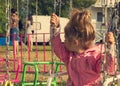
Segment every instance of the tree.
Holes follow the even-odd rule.
[[[94,5],[97,0],[73,0],[73,7],[78,7],[76,8],[82,7],[87,8],[91,6],[93,3]]]
[[[5,1],[4,0],[0,0],[0,33],[5,33],[6,29],[5,30],[6,20],[5,11],[6,13],[5,5]]]

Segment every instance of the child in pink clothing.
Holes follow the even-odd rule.
[[[51,16],[50,24],[56,26],[54,27],[56,28],[51,28],[52,31],[54,29],[54,33],[52,34],[51,35],[51,42],[53,46],[55,54],[65,63],[69,78],[67,82],[67,86],[101,86],[100,82],[101,68],[101,59],[106,58],[105,69],[108,73],[114,73],[114,50],[112,49],[114,46],[114,37],[112,32],[108,32],[105,37],[108,48],[107,54],[101,54],[101,47],[103,52],[104,50],[101,46],[103,45],[95,45],[95,34],[96,34],[95,30],[92,25],[90,21],[90,17],[91,15],[89,11],[85,9],[80,9],[82,10],[75,9],[71,15],[70,19],[68,23],[64,29],[65,35],[65,40],[63,45],[60,38],[60,28],[59,19],[56,14],[53,13]],[[109,54],[111,55],[106,55]]]

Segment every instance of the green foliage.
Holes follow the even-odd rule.
[[[5,33],[6,30],[5,25],[6,22],[5,11],[6,13],[5,8],[5,1],[4,0],[0,0],[0,5],[1,3],[0,8],[0,33]]]
[[[78,8],[82,7],[87,8],[89,7],[97,1],[98,0],[73,0],[73,6]],[[79,2],[79,3],[78,4],[78,2]]]

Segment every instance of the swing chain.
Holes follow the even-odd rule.
[[[9,52],[10,54],[9,50],[10,36],[10,13],[11,15],[10,11],[11,7],[10,4],[10,0],[6,0],[6,22],[7,20],[6,25],[6,60],[5,58],[6,62],[6,75],[8,76],[5,77],[5,81],[8,80],[10,80],[9,65]]]
[[[108,28],[108,32],[112,31],[114,35],[115,41],[115,47],[116,45],[115,53],[116,51],[117,64],[114,64],[118,66],[117,69],[118,70],[120,71],[119,67],[120,68],[119,66],[120,62],[120,58],[119,47],[118,43],[119,37],[119,32],[118,32],[120,20],[119,22],[120,18],[119,17],[120,10],[119,12],[120,8],[120,1],[119,3],[115,2],[115,4],[114,8],[111,8],[112,14],[111,12],[112,15],[111,16],[110,23]]]
[[[61,13],[61,9],[62,1],[61,0],[54,0],[54,13],[58,15],[59,17]]]
[[[120,4],[120,1],[119,3],[115,1],[115,2],[114,5],[115,3],[114,7],[112,7],[111,3],[112,5],[112,0],[111,0],[110,5],[111,7],[110,8],[111,14],[110,12],[111,16],[110,14],[110,20],[107,32],[113,32],[113,33],[115,40],[115,50],[114,48],[116,55],[115,56],[117,59],[117,63],[115,60],[115,65],[114,65],[116,69],[116,66],[119,66],[118,64],[120,63],[119,60],[120,62],[119,54],[118,41],[118,36],[119,36],[118,32],[119,26],[118,25],[120,22],[119,23],[120,18],[119,20],[119,15],[120,11],[119,13],[120,7],[119,8]],[[117,72],[119,68],[117,67],[117,71],[115,68],[115,75],[113,77],[112,83],[113,82],[111,85],[113,86],[117,86],[118,77],[117,76]],[[104,72],[103,79],[104,77],[103,85],[105,83],[107,78],[108,78],[109,74],[105,73]],[[103,9],[105,9],[104,7]]]
[[[105,51],[102,51],[104,50],[102,45],[101,47],[101,56],[103,56],[104,55],[104,58],[101,58],[101,64],[102,62],[101,67],[101,79],[100,83],[102,86],[105,81],[107,77],[107,72],[103,70],[105,70],[106,56],[105,58],[106,55],[103,54],[106,54],[107,49],[106,46],[107,44],[105,42],[105,34],[101,29],[101,33],[103,38],[102,38],[104,45]],[[107,5],[105,0],[104,1],[102,4],[102,24],[101,25],[102,29],[106,29],[107,13]]]
[[[58,15],[60,18],[61,5],[61,0],[54,0],[54,13]],[[51,24],[50,27],[50,40],[52,40],[55,36],[56,35],[55,32],[56,28],[54,24]],[[52,51],[51,49],[52,56],[52,60],[53,64],[51,66],[51,73],[54,73],[54,63],[55,59],[54,52],[54,44],[52,43],[51,47]]]

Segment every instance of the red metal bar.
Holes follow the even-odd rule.
[[[28,61],[30,61],[30,34],[28,34],[28,42],[27,40],[28,44]],[[28,71],[30,71],[30,67],[29,66]]]
[[[15,60],[16,58],[16,52],[15,41],[15,37],[16,35],[15,34],[11,34],[13,37],[13,41],[12,39],[13,45],[13,54]],[[14,71],[16,67],[15,65],[15,61],[14,63]]]
[[[36,59],[38,62],[38,39],[37,38],[38,34],[36,32]]]
[[[43,35],[43,42],[44,54],[44,63],[46,60],[46,47],[45,36],[45,32]],[[44,72],[46,72],[46,64],[44,64]]]
[[[23,50],[22,52],[22,45],[23,47],[22,42],[22,34],[20,34],[20,41],[21,47],[20,45],[21,50],[20,48],[21,57],[19,58],[21,58],[21,62],[22,62],[23,52],[22,54]],[[22,65],[20,70],[21,72],[22,70]]]

